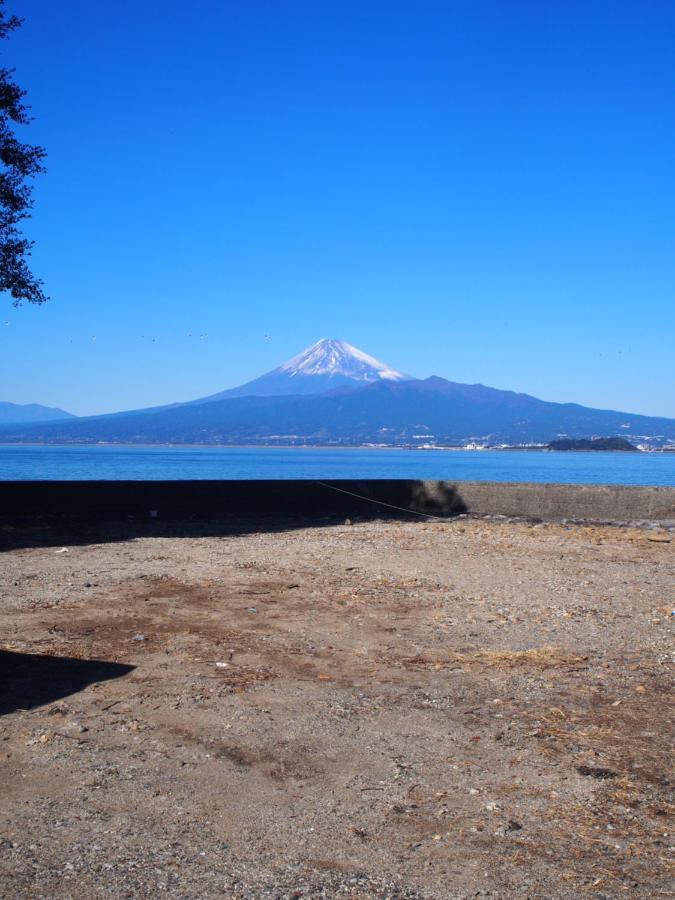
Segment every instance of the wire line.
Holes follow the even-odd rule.
[[[426,513],[399,506],[352,492],[335,486],[322,481],[315,480],[315,483],[335,491],[375,504],[425,518],[444,522],[451,521],[451,517],[444,517]]]

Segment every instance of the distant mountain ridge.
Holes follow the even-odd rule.
[[[456,445],[469,441],[497,443],[547,443],[559,437],[580,438],[617,435],[638,440],[650,437],[655,444],[675,442],[675,419],[640,416],[626,413],[544,401],[531,396],[478,385],[457,384],[435,376],[424,380],[404,380],[381,379],[359,387],[309,395],[228,397],[152,410],[85,418],[65,422],[0,429],[0,441],[160,443],[235,445],[349,445],[378,444],[389,446]]]
[[[0,401],[0,425],[8,424],[51,421],[77,418],[72,414],[58,408],[49,407],[38,404],[17,404],[6,401]]]

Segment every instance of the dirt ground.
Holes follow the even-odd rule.
[[[8,549],[0,555],[0,893],[1,897],[363,897],[396,898],[665,896],[669,893],[670,659],[675,583],[675,531],[461,518],[446,522],[390,520],[271,528],[236,522],[160,536],[118,533],[62,535],[63,551],[49,525],[3,526]]]

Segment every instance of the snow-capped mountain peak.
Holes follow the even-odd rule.
[[[395,381],[407,380],[406,376],[364,352],[344,341],[323,338],[279,367],[275,373],[293,376],[342,376],[354,381],[373,382],[381,379]]]
[[[319,394],[339,388],[356,388],[380,381],[408,381],[411,377],[405,375],[344,341],[327,339],[322,339],[275,369],[248,383],[193,402],[200,402],[247,396],[274,396]]]

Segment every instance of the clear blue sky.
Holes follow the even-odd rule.
[[[675,417],[675,6],[672,0],[438,0],[284,0],[141,0],[9,0],[8,9],[26,17],[24,27],[0,47],[28,94],[35,118],[25,137],[48,148],[48,173],[35,184],[35,212],[28,231],[37,242],[33,261],[52,299],[46,306],[14,309],[0,296],[0,399],[58,405],[80,414],[157,404],[205,395],[255,377],[321,337],[342,338],[407,372],[524,391],[552,399]]]

